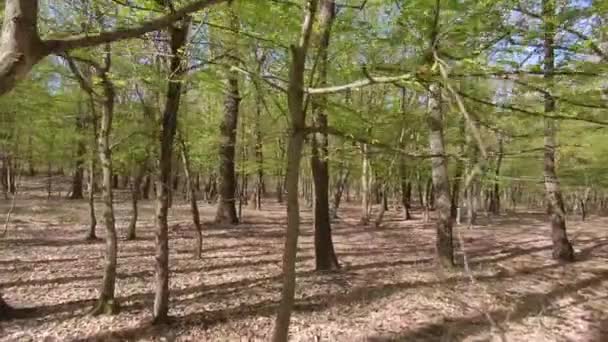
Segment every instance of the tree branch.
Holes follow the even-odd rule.
[[[359,80],[348,84],[336,86],[327,87],[323,88],[309,88],[305,89],[305,92],[311,95],[337,93],[345,91],[352,89],[359,88],[375,84],[389,83],[393,83],[401,81],[414,80],[415,78],[411,73],[407,73],[402,75],[396,76],[379,77],[375,77],[370,75],[365,71],[364,72],[367,77],[365,79]]]
[[[181,19],[190,13],[198,11],[213,5],[227,1],[228,0],[198,0],[172,13],[166,15],[143,23],[136,27],[119,29],[108,32],[102,32],[96,35],[82,36],[76,36],[68,38],[55,40],[48,40],[43,42],[46,48],[47,54],[58,54],[72,49],[88,47],[99,45],[105,43],[113,42],[137,37],[149,32],[155,31],[164,28]]]

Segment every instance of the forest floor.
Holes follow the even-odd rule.
[[[543,213],[520,212],[484,219],[471,230],[458,226],[454,232],[459,245],[458,262],[463,266],[465,254],[470,273],[464,267],[452,272],[441,272],[433,265],[434,231],[432,224],[423,222],[417,211],[415,221],[401,221],[396,210],[389,211],[381,229],[358,225],[358,208],[354,204],[345,206],[333,226],[335,246],[342,268],[338,273],[315,273],[310,209],[304,208],[297,271],[296,309],[291,324],[292,341],[562,341],[608,341],[608,218],[591,217],[585,223],[573,218],[569,223],[569,233],[577,252],[578,262],[563,266],[551,260],[551,240]],[[281,257],[286,220],[284,208],[267,199],[263,211],[243,210],[243,224],[235,227],[219,227],[207,224],[204,234],[204,252],[202,260],[193,259],[194,236],[187,205],[177,200],[170,214],[171,315],[175,318],[169,326],[150,327],[153,292],[154,259],[153,202],[142,202],[137,241],[124,241],[130,210],[124,193],[118,200],[116,213],[120,238],[119,245],[117,293],[123,311],[115,316],[90,317],[85,314],[93,304],[101,282],[104,242],[87,243],[83,240],[89,215],[85,201],[28,197],[18,200],[6,235],[0,239],[0,291],[8,303],[19,308],[29,308],[27,317],[0,322],[0,341],[174,341],[247,341],[268,340],[281,289]],[[204,220],[213,218],[213,207],[201,201],[201,213]],[[8,205],[4,200],[0,213],[6,213]],[[99,236],[103,238],[103,225],[98,225]]]

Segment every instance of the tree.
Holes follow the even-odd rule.
[[[238,60],[238,42],[239,18],[231,5],[227,12],[227,19],[234,33],[230,34],[226,55],[228,56],[228,65],[225,71],[225,83],[224,118],[220,126],[221,142],[219,151],[220,157],[220,164],[219,173],[220,177],[219,188],[219,194],[220,196],[216,216],[216,222],[222,223],[237,224],[238,220],[235,203],[236,192],[235,155],[236,139],[238,123],[240,101],[238,75],[230,66],[235,65]]]
[[[544,144],[545,148],[544,155],[544,181],[546,193],[552,233],[553,249],[553,258],[562,261],[569,262],[574,261],[574,254],[572,246],[568,239],[566,229],[566,215],[558,178],[555,169],[555,157],[556,151],[555,134],[555,121],[545,118]],[[542,11],[544,30],[544,40],[543,44],[544,56],[543,64],[544,68],[543,72],[548,89],[552,81],[555,66],[554,48],[555,26],[555,4],[554,0],[542,0]],[[545,94],[544,103],[544,108],[545,114],[551,114],[555,109],[555,99],[549,94]]]
[[[314,211],[315,257],[317,270],[334,270],[340,268],[334,249],[331,232],[331,219],[329,209],[329,198],[328,133],[314,133],[311,140],[312,146],[311,166],[314,184]],[[318,44],[318,82],[321,87],[327,86],[327,70],[329,66],[328,53],[332,25],[335,15],[335,2],[331,0],[321,0],[319,4],[319,24],[320,36]],[[326,130],[327,124],[326,106],[327,102],[322,95],[312,101],[312,109],[315,125],[322,130]]]
[[[170,61],[169,78],[166,95],[166,101],[163,114],[160,134],[159,171],[157,183],[156,215],[156,223],[155,240],[156,246],[155,283],[155,293],[153,315],[155,324],[165,323],[168,317],[169,297],[169,266],[168,223],[167,219],[170,198],[174,139],[177,127],[177,121],[183,82],[183,77],[187,69],[184,60],[184,49],[189,31],[190,19],[187,18],[169,28],[171,55]]]
[[[74,49],[96,46],[108,43],[137,37],[149,32],[158,30],[168,26],[189,14],[227,0],[198,0],[168,14],[130,28],[118,29],[93,35],[74,36],[62,39],[54,39],[42,40],[38,31],[38,0],[6,0],[0,47],[0,96],[14,88],[17,83],[26,77],[34,66],[47,56],[53,54],[61,54]]]
[[[295,267],[300,221],[298,190],[300,171],[300,164],[304,142],[306,115],[304,108],[304,79],[305,65],[317,8],[317,0],[307,0],[304,17],[298,42],[290,47],[291,53],[291,60],[289,68],[288,108],[291,121],[290,126],[290,132],[287,151],[286,187],[287,193],[287,227],[283,257],[283,284],[281,294],[281,299],[276,318],[272,341],[277,342],[287,341],[290,318],[294,304],[295,284]]]

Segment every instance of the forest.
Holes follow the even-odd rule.
[[[608,134],[608,0],[6,0],[2,2],[0,54],[0,341],[608,341]]]

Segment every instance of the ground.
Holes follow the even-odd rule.
[[[401,221],[396,210],[389,211],[382,228],[358,225],[356,203],[348,204],[334,223],[334,240],[342,271],[323,275],[315,272],[310,210],[304,207],[297,271],[296,311],[291,322],[291,340],[299,341],[608,341],[608,218],[593,216],[584,223],[572,218],[569,222],[569,233],[577,252],[577,263],[560,265],[551,260],[550,234],[543,214],[523,211],[482,219],[481,225],[469,230],[459,226],[454,233],[459,246],[457,258],[460,269],[450,272],[441,271],[433,264],[434,233],[432,225],[421,220],[421,214],[415,211],[415,221]],[[136,241],[124,241],[130,211],[125,193],[116,200],[119,240],[117,295],[123,310],[116,316],[91,317],[85,314],[92,306],[101,282],[104,243],[84,241],[88,218],[86,202],[55,198],[51,200],[26,194],[16,201],[8,231],[0,240],[0,292],[12,306],[29,309],[23,318],[0,322],[0,341],[247,341],[268,340],[281,288],[281,257],[285,224],[284,208],[268,198],[262,211],[244,210],[242,224],[236,227],[221,227],[205,224],[203,260],[193,259],[194,236],[187,204],[177,199],[171,211],[171,295],[170,314],[175,318],[168,326],[150,327],[154,268],[153,202],[143,201]],[[213,218],[213,207],[201,201],[201,213],[204,220]],[[1,211],[6,214],[11,201],[3,201]],[[103,238],[102,224],[97,230]]]

